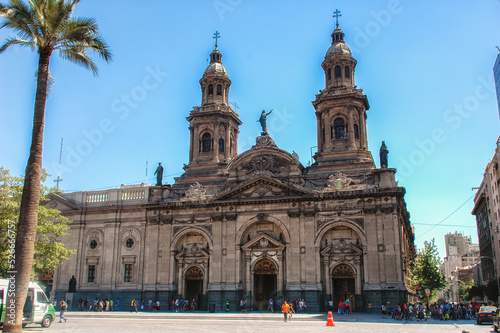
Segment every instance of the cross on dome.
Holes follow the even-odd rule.
[[[215,40],[215,49],[217,49],[218,45],[218,39],[220,38],[220,34],[217,30],[214,34],[213,40],[214,38]]]
[[[337,29],[339,27],[338,18],[342,16],[340,13],[340,12],[337,8],[336,11],[335,11],[333,16],[336,20],[336,25]]]

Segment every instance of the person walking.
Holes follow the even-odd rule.
[[[67,309],[67,305],[65,301],[62,298],[60,301],[60,319],[59,324],[60,322],[61,324],[63,319],[65,323],[67,320],[67,319],[64,315]]]
[[[272,298],[270,298],[268,304],[267,312],[272,311],[270,312],[274,312],[274,303]]]
[[[290,307],[286,301],[285,300],[282,306],[282,312],[284,316],[284,321],[286,322],[288,318],[289,309]]]
[[[293,306],[291,304],[289,307],[288,317],[288,321],[290,322],[292,318],[293,313],[297,313],[294,310]]]
[[[386,309],[387,309],[385,304],[382,304],[381,308],[382,316],[383,319],[387,319],[386,314]]]
[[[226,306],[226,312],[229,312],[230,304],[230,303],[229,299],[227,299],[225,304]]]
[[[131,307],[130,312],[132,313],[134,311],[137,313],[138,312],[137,307],[137,302],[135,298],[131,301]]]

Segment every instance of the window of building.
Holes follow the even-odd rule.
[[[132,282],[132,264],[125,264],[124,267],[124,282]]]
[[[331,68],[328,68],[327,71],[327,79],[328,81],[331,80]]]
[[[354,124],[354,133],[355,139],[359,139],[359,129],[357,124]]]
[[[134,240],[132,238],[128,238],[126,241],[125,246],[128,248],[132,248],[134,245]]]
[[[217,86],[217,94],[218,96],[222,95],[222,87],[219,83]]]
[[[336,120],[335,118],[334,125],[335,139],[344,139],[345,137],[345,123],[343,119],[341,118],[337,118]]]
[[[219,152],[222,153],[224,152],[224,139],[220,138],[219,141]]]
[[[89,245],[90,249],[96,249],[98,245],[97,241],[94,239],[92,240],[91,241]]]
[[[202,137],[202,152],[210,152],[211,150],[211,135],[208,133],[204,133]]]
[[[340,78],[341,76],[341,67],[337,65],[336,67],[335,65],[335,78]]]
[[[95,265],[89,265],[88,268],[88,275],[87,282],[90,283],[94,283],[95,281],[96,268]]]
[[[349,66],[345,66],[345,76],[346,78],[350,78],[350,70]]]
[[[213,86],[211,83],[208,87],[208,95],[212,96],[213,94],[213,89],[214,91]]]

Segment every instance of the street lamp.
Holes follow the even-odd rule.
[[[495,259],[493,257],[487,256],[480,256],[480,259],[486,258],[484,259],[490,259],[492,260],[494,264],[495,278],[497,284],[498,292],[497,304],[499,303],[500,295],[500,284],[498,280],[497,268],[497,264]]]

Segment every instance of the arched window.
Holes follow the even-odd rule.
[[[211,83],[208,87],[208,95],[211,96],[213,95],[213,86]]]
[[[219,83],[217,86],[217,94],[218,96],[222,95],[222,87]]]
[[[327,73],[327,79],[328,81],[331,80],[331,68],[328,68]]]
[[[335,78],[340,78],[341,76],[341,67],[337,65],[336,67],[335,65]]]
[[[354,124],[354,131],[355,139],[359,139],[359,132],[358,125],[356,124]]]
[[[222,153],[224,152],[224,139],[220,138],[218,143],[219,147],[219,152]]]
[[[337,118],[336,120],[335,118],[334,125],[335,139],[344,139],[345,137],[345,123],[343,119],[341,118]]]
[[[350,70],[349,66],[345,66],[345,78],[350,78]]]
[[[202,137],[202,152],[210,152],[211,150],[211,135],[208,133],[204,133]]]

